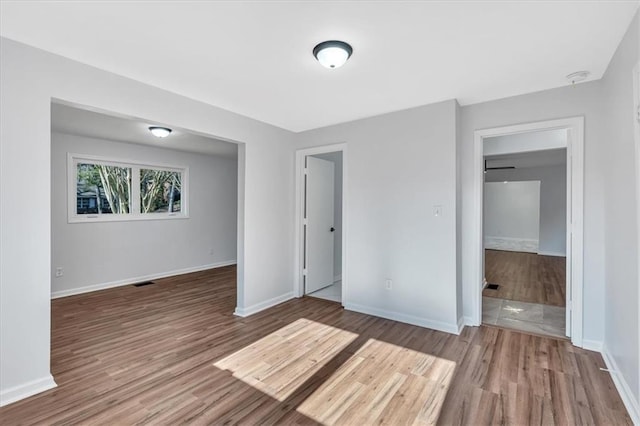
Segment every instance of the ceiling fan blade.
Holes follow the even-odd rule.
[[[488,167],[487,165],[487,161],[485,158],[484,163],[484,170],[485,172],[489,170],[501,170],[512,169],[516,169],[516,167],[515,166],[511,166],[493,167]]]
[[[505,166],[501,167],[487,167],[486,170],[497,170],[512,169],[516,169],[516,167],[514,166]]]

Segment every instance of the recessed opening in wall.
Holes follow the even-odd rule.
[[[576,346],[582,346],[583,236],[583,219],[584,121],[582,117],[577,117],[475,131],[474,140],[474,214],[476,218],[473,228],[474,245],[477,249],[474,264],[474,282],[478,286],[473,289],[474,308],[472,325],[485,323],[558,337],[568,336]],[[501,284],[497,290],[486,287],[488,282]]]
[[[74,299],[52,300],[52,347],[56,348],[56,327],[76,326],[81,333],[83,323],[100,323],[101,316],[109,314],[108,304],[129,305],[136,315],[151,314],[162,306],[135,306],[135,300],[140,291],[158,292],[160,298],[172,294],[172,286],[194,286],[201,289],[224,287],[224,296],[220,299],[231,315],[236,305],[236,295],[242,291],[237,272],[240,218],[243,206],[237,193],[243,190],[244,180],[238,171],[244,167],[238,164],[242,145],[162,122],[125,116],[54,100],[51,105],[51,299],[92,292],[92,306],[82,318],[65,316],[65,309]],[[152,135],[148,129],[155,124],[172,128],[171,137],[160,139]],[[52,364],[57,361],[52,351]]]
[[[296,215],[296,270],[295,293],[298,297],[306,295],[344,304],[347,285],[345,246],[346,237],[345,220],[346,144],[338,144],[299,150],[296,154],[296,201],[297,210]]]
[[[484,182],[484,277],[488,283],[502,283],[500,287],[488,284],[482,294],[483,323],[563,338],[567,335],[566,301],[567,182],[566,129],[488,138],[484,140],[485,161]],[[539,146],[547,146],[556,143],[552,149],[535,150]]]

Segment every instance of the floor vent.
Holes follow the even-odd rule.
[[[150,285],[155,283],[152,281],[144,281],[139,283],[133,284],[133,286],[138,287],[140,287]]]
[[[498,290],[499,286],[498,284],[488,284],[487,287],[487,289],[492,290]]]

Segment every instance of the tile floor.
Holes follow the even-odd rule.
[[[565,338],[565,307],[560,307],[540,304],[515,301],[490,297],[483,297],[483,323],[512,329],[555,337]]]
[[[342,288],[341,281],[337,281],[331,285],[312,293],[308,294],[308,296],[314,297],[322,299],[329,300],[337,302],[342,302]]]

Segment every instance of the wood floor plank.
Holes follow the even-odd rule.
[[[142,287],[123,287],[52,300],[51,370],[59,387],[0,409],[0,425],[99,424],[169,424],[328,425],[403,424],[482,425],[486,424],[541,425],[564,424],[632,424],[608,373],[599,370],[605,365],[600,355],[571,346],[569,342],[490,327],[468,327],[458,336],[343,310],[338,304],[311,298],[295,299],[247,318],[234,317],[236,272],[233,266],[158,280],[153,285]]]
[[[485,277],[488,283],[498,284],[499,288],[495,291],[486,287],[483,291],[483,296],[525,302],[565,307],[566,303],[566,258],[557,256],[545,256],[532,253],[517,252],[494,250],[485,250]]]

